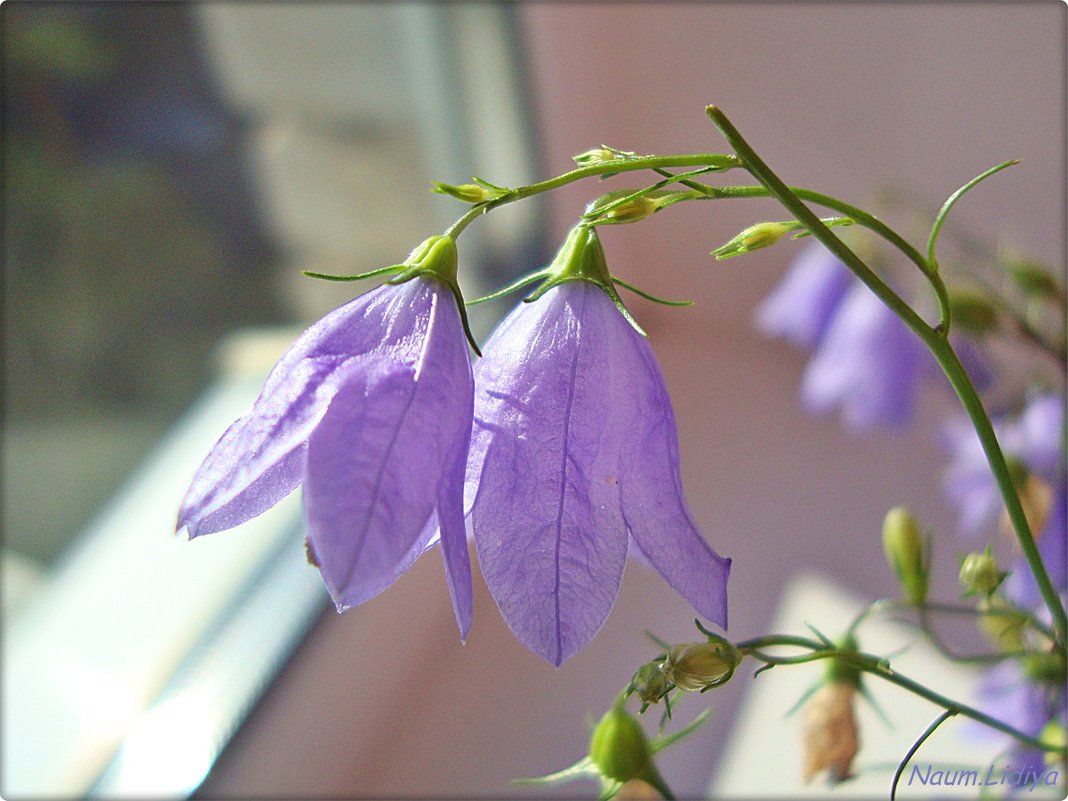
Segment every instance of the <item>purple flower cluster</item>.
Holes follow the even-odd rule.
[[[786,339],[801,348],[811,348],[815,351],[802,376],[801,401],[810,412],[823,413],[839,406],[845,424],[856,430],[882,425],[897,428],[911,420],[924,360],[923,346],[897,316],[851,274],[847,267],[820,244],[815,242],[804,249],[777,288],[757,307],[757,325],[765,334]]]
[[[485,579],[509,627],[526,646],[557,666],[580,650],[601,627],[615,601],[629,549],[633,547],[701,614],[725,627],[728,563],[709,547],[696,528],[683,498],[675,421],[664,382],[649,345],[620,312],[595,231],[576,228],[554,263],[560,265],[537,302],[522,304],[497,328],[473,374],[455,288],[455,244],[447,237],[434,238],[412,254],[420,269],[401,283],[387,283],[332,312],[305,332],[275,366],[252,409],[225,432],[194,476],[177,521],[193,537],[231,528],[265,511],[302,484],[309,550],[339,611],[369,600],[387,587],[440,540],[449,590],[462,638],[467,636],[472,616],[472,591],[465,522],[468,517]]]

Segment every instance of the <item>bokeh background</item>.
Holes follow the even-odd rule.
[[[460,213],[459,203],[427,192],[431,179],[462,183],[472,174],[511,186],[566,171],[572,155],[602,144],[645,153],[723,151],[703,106],[717,103],[784,179],[876,209],[918,242],[925,236],[914,220],[979,171],[1012,157],[1023,161],[962,201],[950,224],[990,247],[1011,246],[1061,270],[1065,262],[1065,6],[1060,3],[987,3],[269,4],[5,4],[3,8],[4,346],[3,498],[5,622],[30,613],[60,565],[69,566],[85,527],[228,365],[219,344],[236,329],[307,324],[354,291],[301,278],[300,269],[350,273],[393,262]],[[938,422],[953,403],[936,383],[923,398],[917,422],[906,432],[847,434],[834,418],[812,419],[799,409],[797,387],[805,356],[754,331],[751,313],[800,247],[793,243],[718,264],[707,253],[754,220],[783,217],[769,201],[682,204],[638,225],[603,231],[612,271],[656,294],[694,299],[692,309],[669,309],[635,299],[630,306],[650,335],[676,406],[687,495],[698,523],[719,552],[734,559],[730,591],[731,636],[762,634],[791,575],[814,569],[863,598],[894,591],[878,547],[878,526],[887,507],[904,502],[947,540],[936,551],[938,581],[950,582],[955,571],[954,522],[941,494]],[[204,797],[497,797],[522,793],[509,779],[563,768],[585,751],[587,714],[599,714],[650,652],[643,628],[671,640],[692,639],[692,613],[651,570],[630,565],[613,615],[589,648],[556,671],[514,641],[479,583],[472,636],[458,644],[437,555],[430,555],[376,600],[340,616],[324,606],[249,713],[196,792]],[[472,227],[463,281],[472,292],[540,265],[600,187],[586,182]],[[705,792],[746,692],[747,678],[714,693],[714,723],[662,758],[662,770],[683,797]],[[497,302],[476,321],[484,334],[507,306]],[[171,479],[179,495],[190,474],[176,469]],[[546,793],[573,796],[588,788],[570,786]],[[170,526],[173,508],[149,510]],[[127,599],[150,609],[154,598]]]

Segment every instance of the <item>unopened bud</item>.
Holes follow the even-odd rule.
[[[974,595],[991,595],[1001,584],[1008,574],[998,570],[998,564],[988,545],[983,553],[971,553],[963,557],[959,574],[959,579],[963,589],[962,597]]]
[[[1048,722],[1039,733],[1038,740],[1045,745],[1063,749],[1068,743],[1068,733],[1063,723],[1056,719]],[[1064,757],[1052,751],[1046,751],[1044,757],[1045,763],[1050,766],[1064,765]]]
[[[951,293],[949,299],[952,319],[955,326],[968,333],[978,336],[986,335],[997,326],[997,312],[992,303],[985,297],[975,292],[964,290],[959,290]]]
[[[722,685],[728,681],[741,660],[741,655],[731,644],[724,642],[695,643],[677,644],[669,650],[663,670],[668,680],[680,689],[686,691],[704,691]]]
[[[628,156],[633,156],[636,154],[616,150],[602,145],[600,148],[594,148],[574,156],[572,158],[579,166],[586,166],[619,159]]]
[[[1024,631],[1028,621],[1024,614],[1016,611],[998,594],[979,600],[978,608],[981,613],[978,622],[985,635],[998,650],[1004,652],[1016,652],[1024,650],[1026,646]]]
[[[725,259],[774,245],[786,234],[796,230],[802,226],[798,222],[761,222],[745,229],[729,241],[710,253],[718,260]]]
[[[592,762],[605,778],[620,782],[647,777],[651,767],[651,751],[643,730],[637,720],[625,711],[621,703],[616,703],[602,718],[595,728],[590,742],[589,755]]]
[[[1038,684],[1048,684],[1058,687],[1062,687],[1068,679],[1068,668],[1063,652],[1055,650],[1044,653],[1030,653],[1021,658],[1020,663],[1024,675],[1030,682]]]
[[[446,194],[470,204],[476,204],[496,199],[507,193],[507,189],[486,184],[471,184],[451,185],[435,181],[435,187],[432,191],[442,194]]]
[[[1063,291],[1051,270],[1032,263],[1016,261],[1009,264],[1008,271],[1019,288],[1025,293],[1032,296],[1051,298],[1063,297]]]
[[[637,671],[632,679],[631,684],[641,701],[645,704],[653,704],[659,702],[668,691],[670,683],[664,672],[662,664],[658,662],[650,662],[645,664]]]
[[[904,598],[913,605],[923,605],[927,595],[929,571],[928,546],[927,538],[922,535],[917,521],[905,507],[893,507],[885,516],[882,529],[882,537],[885,555],[899,582]]]

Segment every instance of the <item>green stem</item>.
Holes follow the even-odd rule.
[[[1054,746],[1043,742],[979,710],[956,701],[938,693],[890,668],[885,660],[875,655],[857,651],[829,648],[820,641],[793,635],[766,635],[734,644],[738,649],[761,661],[769,657],[758,649],[777,646],[790,646],[808,649],[813,653],[804,655],[809,662],[814,658],[836,658],[864,672],[878,677],[956,714],[963,715],[1004,733],[1029,746],[1045,751],[1065,755],[1068,751],[1064,746]],[[781,660],[797,660],[798,657],[772,657],[772,664],[791,664]]]
[[[931,327],[843,243],[759,157],[723,113],[716,107],[710,106],[705,110],[755,178],[823,243],[831,252],[845,263],[929,348],[958,396],[975,429],[1003,499],[1019,543],[1045,602],[1050,611],[1061,649],[1068,641],[1068,617],[1041,558],[992,425],[972,384],[946,336],[948,319],[943,313],[943,323],[937,330]]]
[[[1029,611],[1016,606],[1006,599],[1009,609],[979,609],[969,606],[926,602],[918,606],[900,599],[881,599],[872,603],[855,616],[847,629],[847,636],[853,636],[866,619],[875,614],[902,612],[916,612],[919,617],[919,624],[909,620],[900,621],[918,627],[928,638],[933,646],[948,659],[964,663],[995,663],[1026,655],[1029,651],[1011,651],[964,655],[956,653],[942,642],[938,634],[930,624],[929,613],[959,614],[975,617],[1016,617],[1024,619],[1033,629],[1054,642],[1056,634]]]
[[[541,182],[510,190],[500,197],[474,206],[451,226],[445,233],[455,239],[474,219],[498,206],[524,199],[534,195],[549,191],[588,177],[649,169],[673,167],[706,167],[717,170],[725,170],[740,166],[737,158],[730,155],[706,153],[671,156],[646,156],[607,161],[579,168]]]
[[[950,717],[955,715],[956,711],[947,709],[932,722],[905,755],[898,767],[892,780],[890,796],[891,801],[895,801],[897,787],[901,776],[906,768],[908,763],[923,744],[934,732],[938,727]]]

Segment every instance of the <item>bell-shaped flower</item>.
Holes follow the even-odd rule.
[[[475,368],[476,389],[474,423],[465,497],[483,574],[508,626],[523,644],[557,666],[577,652],[599,631],[617,596],[629,548],[634,546],[673,588],[707,618],[725,627],[727,621],[726,588],[730,560],[717,555],[698,532],[683,497],[675,419],[664,382],[649,344],[621,314],[598,237],[592,228],[577,226],[562,247],[535,302],[522,304],[497,327]]]
[[[889,309],[864,285],[857,283],[849,291],[836,312],[818,348],[803,374],[801,389],[802,402],[810,411],[823,412],[839,406],[846,425],[855,430],[881,425],[898,426],[908,421],[912,416],[924,355],[923,346],[894,313]]]
[[[800,348],[815,347],[823,337],[832,318],[855,279],[847,267],[820,243],[814,242],[805,247],[791,265],[785,277],[770,295],[761,302],[756,312],[756,322],[761,331],[768,336],[784,338]]]
[[[410,255],[402,275],[333,311],[302,334],[273,369],[252,409],[225,432],[195,474],[179,513],[178,528],[186,527],[191,538],[233,527],[262,513],[302,484],[310,552],[339,611],[366,601],[386,588],[440,536],[450,594],[462,636],[466,636],[471,618],[471,579],[462,508],[464,473],[471,431],[473,379],[456,284],[456,246],[450,237],[432,237]]]
[[[1063,501],[1055,502],[1053,496],[1066,479],[1059,462],[1065,415],[1065,400],[1059,393],[1043,393],[1030,398],[1018,416],[1006,416],[993,421],[1000,445],[1007,458],[1028,475],[1021,477],[1022,499],[1036,536],[1049,524],[1059,540],[1063,539],[1063,517]],[[944,489],[957,510],[961,533],[971,539],[979,539],[1004,508],[1002,500],[979,440],[969,421],[962,417],[949,421],[942,429],[943,441],[951,459],[944,475]],[[1047,543],[1046,547],[1064,551],[1064,546]]]

